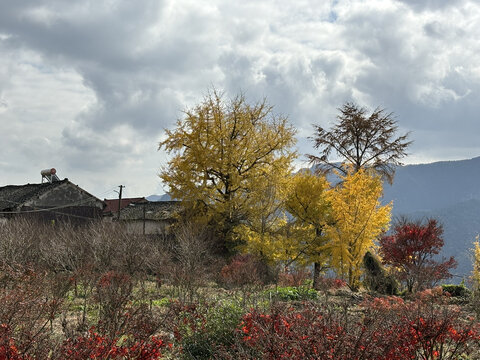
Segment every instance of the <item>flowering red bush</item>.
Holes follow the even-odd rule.
[[[12,337],[11,331],[8,325],[4,324],[0,324],[0,359],[20,360],[21,358],[20,356],[14,340]],[[29,357],[24,357],[24,359],[29,359]]]
[[[394,322],[389,321],[385,322],[385,318],[372,317],[358,318],[351,316],[345,319],[340,312],[330,312],[326,309],[321,309],[316,306],[309,305],[298,311],[291,309],[277,309],[270,314],[252,312],[245,316],[240,330],[244,344],[253,350],[259,358],[272,359],[364,359],[391,360],[410,359],[414,358],[415,348],[410,345],[400,326],[396,327]]]
[[[48,349],[51,345],[50,325],[54,318],[59,313],[63,300],[51,293],[52,279],[47,277],[46,272],[35,271],[31,268],[12,264],[8,266],[4,265],[0,266],[0,323],[2,327],[2,342],[3,350],[14,347],[22,357],[42,358],[48,354]]]
[[[100,311],[99,315],[100,320],[99,324],[103,333],[107,333],[111,336],[115,336],[125,324],[125,318],[128,317],[127,306],[131,298],[134,284],[130,276],[125,274],[113,271],[109,271],[101,276],[97,284],[95,297],[100,307]]]
[[[319,284],[318,288],[323,291],[328,290],[334,290],[342,288],[347,286],[347,284],[344,280],[335,278],[323,277],[322,275],[318,280],[318,284]]]
[[[372,338],[375,343],[375,347],[380,348],[382,343],[390,343],[395,344],[395,349],[403,350],[403,354],[399,352],[391,359],[422,359],[426,360],[441,359],[457,359],[467,355],[476,353],[479,337],[478,324],[467,318],[462,318],[459,307],[447,306],[441,288],[428,290],[420,294],[415,301],[405,302],[401,299],[393,297],[381,299],[368,300],[364,305],[367,309],[366,313],[372,318],[381,319],[383,324],[388,323],[387,328],[383,329],[381,333],[374,333]]]
[[[332,317],[325,317],[313,307],[307,307],[300,311],[295,311],[291,308],[276,308],[269,314],[253,311],[245,315],[239,329],[240,334],[244,345],[251,350],[250,354],[254,357],[269,359],[339,359],[341,355],[341,349],[346,338],[345,328],[336,323]]]

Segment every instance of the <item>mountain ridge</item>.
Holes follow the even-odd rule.
[[[394,214],[416,211],[429,211],[440,208],[449,206],[455,203],[472,199],[480,199],[480,187],[476,184],[480,178],[480,157],[465,160],[443,161],[426,164],[405,165],[397,168],[393,185],[385,184],[384,189],[384,201],[394,200]]]

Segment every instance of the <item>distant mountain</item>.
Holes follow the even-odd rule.
[[[399,167],[396,172],[393,186],[385,185],[384,192],[385,199],[394,200],[394,212],[397,213],[409,212],[421,210],[432,210],[450,206],[458,203],[473,199],[480,199],[480,157],[467,160],[437,162],[428,164],[410,165]]]
[[[432,217],[437,219],[443,224],[445,245],[442,255],[446,257],[454,255],[459,264],[455,272],[459,276],[468,277],[471,271],[470,249],[476,235],[480,233],[480,156],[469,160],[445,161],[426,164],[401,166],[397,169],[393,185],[385,184],[383,202],[393,201],[393,216],[405,215],[413,219],[426,218]]]
[[[445,244],[441,255],[445,257],[454,256],[458,262],[458,266],[453,272],[460,277],[468,278],[472,270],[471,257],[471,251],[476,235],[480,233],[480,200],[476,199],[458,203],[448,207],[431,211],[416,212],[409,214],[412,218],[436,218],[443,226]]]
[[[157,201],[170,201],[171,199],[170,195],[168,194],[164,194],[162,195],[151,195],[146,197],[147,200],[150,201],[154,202]]]

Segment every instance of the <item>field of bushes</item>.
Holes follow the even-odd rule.
[[[120,225],[100,223],[81,228],[64,225],[41,225],[22,220],[8,222],[0,226],[0,359],[306,359],[480,359],[480,328],[477,296],[462,285],[438,287],[400,295],[386,295],[364,290],[352,292],[342,280],[322,275],[317,289],[312,288],[311,274],[305,269],[273,267],[250,255],[238,255],[228,258],[218,255],[209,235],[188,224],[177,227],[175,238],[167,236],[148,237],[129,234]]]

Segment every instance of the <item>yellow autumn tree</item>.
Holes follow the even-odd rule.
[[[332,266],[342,278],[347,280],[349,285],[353,290],[358,288],[362,271],[362,261],[366,252],[374,246],[374,241],[382,232],[387,230],[390,220],[391,204],[381,206],[380,199],[383,190],[380,175],[359,168],[355,173],[351,167],[346,172],[346,176],[340,176],[342,181],[328,193],[327,199],[330,203],[335,224],[327,227],[326,232],[330,242],[330,246]]]
[[[474,246],[473,250],[472,248],[473,261],[472,280],[475,293],[476,296],[478,296],[480,291],[480,243],[479,239],[480,237],[478,234],[475,239]]]
[[[239,245],[238,248],[241,252],[259,255],[260,257],[272,262],[283,260],[283,251],[286,245],[285,243],[284,228],[286,224],[286,216],[283,209],[284,205],[286,190],[289,180],[290,168],[273,170],[268,176],[263,177],[263,181],[256,184],[255,189],[256,196],[255,201],[255,206],[250,209],[250,216],[239,225],[234,228],[234,237]]]
[[[325,195],[329,185],[325,178],[316,176],[309,172],[301,172],[290,176],[284,171],[275,174],[275,180],[270,183],[259,185],[263,190],[258,194],[257,205],[255,209],[255,215],[235,229],[236,235],[243,240],[242,251],[252,253],[260,254],[271,261],[281,262],[287,266],[293,263],[304,265],[318,264],[318,270],[326,264],[328,255],[325,249],[326,240],[323,231],[325,225],[327,221],[329,207]],[[291,215],[289,220],[287,215],[286,210]]]
[[[306,265],[314,264],[314,270],[313,287],[318,287],[319,273],[327,267],[329,258],[329,241],[324,230],[328,224],[332,222],[332,217],[330,204],[327,198],[327,192],[330,187],[330,185],[324,176],[318,176],[308,171],[303,171],[294,175],[291,179],[285,203],[285,208],[292,216],[293,220],[290,224],[289,233],[286,241],[288,245],[286,249],[291,261],[296,261]]]
[[[259,195],[263,190],[263,184],[272,182],[272,173],[288,171],[296,154],[292,147],[295,143],[295,130],[288,122],[286,117],[275,115],[266,100],[250,105],[242,94],[227,100],[215,90],[211,90],[200,104],[190,110],[186,110],[184,118],[177,121],[175,130],[166,130],[166,139],[159,144],[159,149],[164,149],[173,156],[164,169],[159,174],[172,198],[183,200],[193,207],[201,206],[206,211],[209,221],[214,223],[223,240],[231,239],[234,228],[254,216],[258,206]]]

